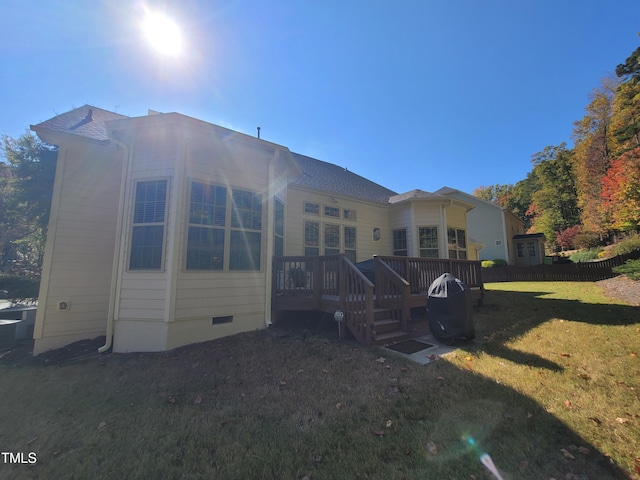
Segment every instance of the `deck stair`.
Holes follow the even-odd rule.
[[[273,275],[272,304],[275,311],[296,310],[322,311],[332,314],[342,310],[344,320],[341,324],[342,335],[348,329],[359,343],[369,346],[376,345],[388,345],[409,339],[411,307],[426,307],[426,291],[431,281],[446,271],[452,272],[472,287],[479,287],[479,294],[484,292],[480,271],[480,262],[457,260],[440,260],[400,257],[374,257],[374,268],[375,278],[369,279],[343,254],[338,255],[274,257]]]

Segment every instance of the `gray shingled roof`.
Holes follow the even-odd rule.
[[[302,173],[291,182],[297,185],[340,195],[345,195],[373,202],[387,204],[391,196],[396,196],[395,192],[352,172],[342,167],[299,154],[291,152],[292,156],[299,166]]]
[[[342,167],[303,155],[291,152],[292,157],[297,162],[301,173],[291,182],[300,186],[319,190],[333,194],[349,196],[368,201],[384,204],[388,204],[391,197],[396,197],[397,193],[350,171]],[[108,141],[105,123],[112,120],[124,119],[129,117],[105,110],[89,105],[85,105],[47,120],[33,127],[36,131],[40,129],[66,133],[83,137],[102,142]]]
[[[47,129],[53,131],[76,135],[102,142],[108,141],[105,124],[106,121],[128,118],[127,116],[119,114],[88,105],[85,105],[68,112],[58,115],[33,127],[36,131],[39,129]]]
[[[404,193],[393,196],[389,198],[389,203],[397,203],[411,199],[447,199],[444,196],[436,193],[427,192],[419,189],[415,189]]]

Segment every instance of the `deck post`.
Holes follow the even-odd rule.
[[[323,284],[322,264],[321,264],[319,255],[312,258],[313,292],[313,304],[315,309],[319,310],[321,301]]]

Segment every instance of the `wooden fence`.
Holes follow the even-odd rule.
[[[495,267],[482,269],[482,282],[538,281],[599,281],[619,275],[612,271],[613,267],[624,264],[627,260],[640,258],[640,251],[636,251],[599,261],[552,265],[518,266]]]

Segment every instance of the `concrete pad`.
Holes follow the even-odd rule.
[[[443,344],[437,340],[435,338],[432,334],[425,334],[412,339],[429,344],[434,346],[416,352],[411,354],[407,354],[393,350],[389,348],[383,347],[386,350],[392,353],[403,357],[420,364],[425,365],[435,360],[439,357],[444,356],[454,351],[456,347]]]

